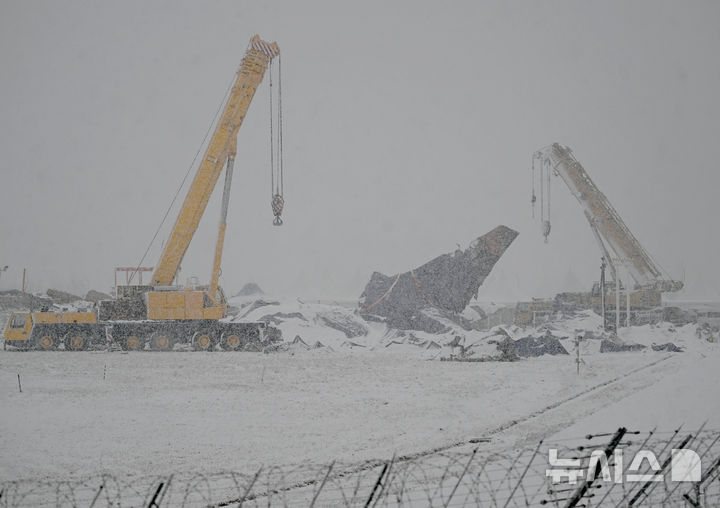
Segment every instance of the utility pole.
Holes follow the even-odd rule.
[[[26,291],[26,268],[23,268],[22,288],[22,292],[25,293]]]
[[[1,268],[0,269],[0,275],[1,277],[2,273],[7,271],[8,267],[7,265],[6,265]]]

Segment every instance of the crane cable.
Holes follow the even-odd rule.
[[[208,138],[212,129],[216,124],[223,108],[227,101],[236,78],[234,74],[230,82],[214,116],[186,172],[154,234],[137,266],[128,279],[128,284],[132,281],[134,277],[138,272],[162,228],[171,210],[186,182],[189,176],[191,171],[194,167],[200,153]]]
[[[270,154],[271,176],[271,206],[274,216],[273,225],[279,226],[283,224],[281,216],[284,206],[283,187],[284,173],[283,169],[282,106],[282,92],[281,61],[278,55],[278,97],[277,120],[278,124],[277,143],[277,163],[275,156],[275,138],[273,128],[273,92],[272,69],[272,60],[269,67],[270,107]]]
[[[531,202],[532,214],[532,218],[535,218],[535,206],[537,199],[535,191],[535,162],[536,158],[534,154],[531,161],[532,175],[532,189]]]

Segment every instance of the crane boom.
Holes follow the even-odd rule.
[[[615,263],[621,262],[636,284],[635,289],[650,289],[662,292],[681,290],[683,282],[667,279],[626,225],[604,194],[596,186],[586,171],[574,156],[570,148],[555,143],[536,152],[533,156],[533,160],[538,159],[544,165],[548,165],[565,183],[581,205],[601,250],[609,265],[614,279],[617,277]],[[546,236],[549,232],[549,223],[545,228]]]
[[[252,39],[243,59],[231,92],[190,187],[152,278],[152,284],[156,286],[167,286],[171,285],[200,221],[221,172],[226,162],[235,152],[237,134],[258,86],[262,81],[266,69],[271,59],[279,55],[279,48],[277,44],[263,41],[256,34]],[[219,270],[219,261],[215,263],[213,271]],[[213,280],[218,280],[214,272]],[[209,296],[214,299],[215,294]]]

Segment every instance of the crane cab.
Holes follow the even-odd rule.
[[[25,346],[28,342],[32,329],[32,317],[30,313],[11,313],[5,326],[4,335],[5,344],[21,347]]]
[[[49,350],[56,349],[64,342],[66,350],[79,350],[86,349],[91,343],[101,338],[101,326],[97,324],[97,316],[92,312],[16,312],[9,316],[4,332],[4,344],[13,346],[20,349],[34,349]]]

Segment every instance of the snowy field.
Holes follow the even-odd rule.
[[[262,464],[327,463],[335,459],[347,462],[423,453],[432,449],[457,446],[473,438],[490,437],[489,448],[512,449],[552,435],[582,435],[594,426],[605,431],[623,425],[653,425],[667,430],[682,421],[694,424],[709,419],[709,426],[720,427],[720,397],[715,396],[720,380],[718,347],[687,335],[686,353],[653,352],[605,353],[584,350],[580,376],[576,375],[574,355],[546,356],[511,363],[491,362],[469,363],[432,361],[406,352],[317,350],[271,354],[241,353],[0,352],[0,479],[61,478],[104,472],[158,475],[170,471],[253,471]],[[21,374],[22,394],[18,388],[17,374]]]

